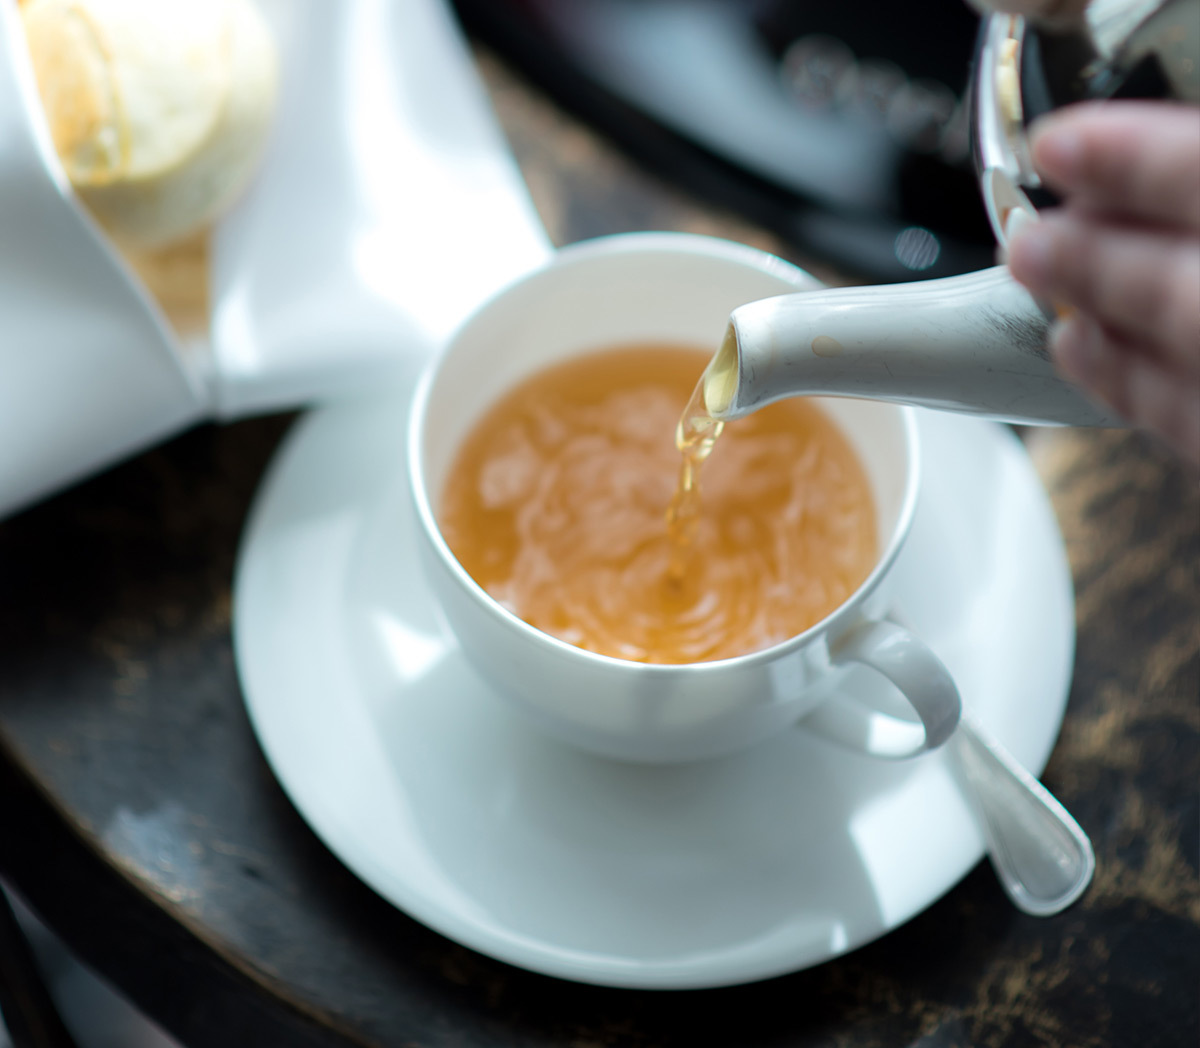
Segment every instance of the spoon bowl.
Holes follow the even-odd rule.
[[[1007,895],[1020,910],[1035,917],[1058,914],[1079,899],[1092,880],[1095,868],[1094,850],[1085,832],[1057,799],[978,724],[964,715],[948,745],[952,764],[974,810],[985,839],[988,856]]]

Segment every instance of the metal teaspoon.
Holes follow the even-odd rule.
[[[998,743],[965,715],[948,744],[951,761],[968,795],[985,839],[989,858],[1007,895],[1021,911],[1038,917],[1059,913],[1080,897],[1092,879],[1095,867],[1094,851],[1086,834],[1060,802]]]

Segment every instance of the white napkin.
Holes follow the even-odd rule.
[[[0,517],[207,417],[230,418],[304,405],[408,381],[467,315],[491,293],[548,258],[551,250],[455,22],[441,0],[259,0],[280,47],[280,98],[263,163],[246,195],[214,230],[210,255],[210,341],[197,346],[182,346],[150,297],[75,199],[48,139],[15,5],[0,1]]]

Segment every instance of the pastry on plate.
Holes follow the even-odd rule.
[[[252,176],[264,146],[275,101],[278,75],[275,45],[262,15],[251,0],[25,0],[21,8],[28,46],[51,137],[66,174],[86,205],[120,245],[138,249],[157,248],[190,236],[210,224],[237,198]]]

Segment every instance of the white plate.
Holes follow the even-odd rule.
[[[406,397],[330,407],[307,417],[292,433],[266,479],[245,536],[236,582],[235,649],[249,713],[268,760],[297,808],[334,853],[367,884],[402,910],[453,940],[517,966],[587,983],[644,988],[697,988],[740,983],[793,971],[831,959],[902,924],[949,890],[983,855],[982,841],[941,753],[899,764],[877,763],[793,731],[735,757],[679,767],[632,767],[582,755],[542,736],[500,701],[467,665],[432,604],[417,563],[403,471]],[[911,538],[898,564],[898,609],[949,665],[974,716],[1036,773],[1048,758],[1063,715],[1073,658],[1073,597],[1065,554],[1047,498],[1019,442],[997,426],[948,415],[921,416],[925,485]],[[864,670],[845,689],[865,697],[876,685]]]
[[[257,0],[279,51],[280,85],[266,151],[244,195],[213,226],[208,252],[209,323],[205,334],[179,338],[141,281],[73,194],[47,128],[17,4],[0,0],[0,442],[0,517],[212,415],[225,419],[341,398],[413,375],[481,301],[549,258],[551,247],[448,0]]]

